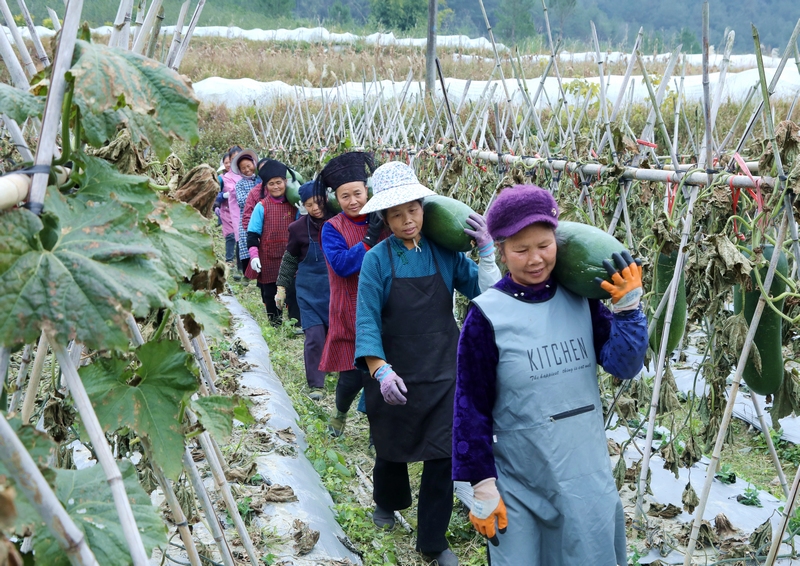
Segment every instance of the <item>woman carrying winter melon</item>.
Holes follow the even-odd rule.
[[[356,326],[356,365],[367,368],[372,378],[365,381],[366,407],[376,452],[373,475],[375,510],[372,518],[379,527],[394,527],[394,511],[409,507],[412,501],[407,466],[411,462],[424,462],[419,495],[417,549],[429,561],[437,560],[440,566],[458,565],[458,560],[449,549],[446,534],[453,507],[453,483],[451,477],[451,438],[458,330],[453,314],[453,289],[472,299],[501,278],[494,257],[494,247],[482,217],[476,214],[469,219],[475,230],[465,230],[476,240],[481,258],[480,267],[463,253],[442,248],[420,234],[424,219],[422,201],[433,192],[420,184],[412,168],[401,162],[390,162],[377,168],[372,178],[374,195],[360,213],[380,214],[392,234],[365,255],[359,280]]]
[[[583,298],[568,291],[552,277],[557,248],[558,206],[549,192],[534,186],[517,186],[503,190],[487,213],[487,226],[510,273],[490,289],[475,299],[464,323],[458,345],[458,367],[453,434],[453,479],[472,483],[476,499],[470,517],[476,529],[493,542],[488,551],[492,565],[565,566],[584,564],[607,566],[626,564],[625,516],[611,472],[597,380],[597,363],[617,378],[630,379],[640,371],[647,346],[647,321],[638,304],[642,294],[641,269],[626,252],[614,255],[616,267],[604,262],[613,281],[600,284],[612,297],[610,311],[600,301]]]

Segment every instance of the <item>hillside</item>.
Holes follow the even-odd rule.
[[[631,45],[640,26],[646,30],[644,52],[662,51],[682,42],[685,52],[700,52],[701,4],[698,0],[674,0],[670,2],[644,2],[640,0],[549,0],[549,13],[554,34],[561,34],[575,46],[588,44],[590,40],[589,21],[595,21],[603,46],[616,47]],[[218,0],[206,2],[200,25],[234,25],[245,28],[293,27],[323,23],[330,28],[359,32],[389,29],[420,36],[424,35],[427,0]],[[711,0],[711,39],[713,44],[722,45],[725,28],[735,29],[737,36],[735,52],[752,52],[751,21],[758,27],[762,43],[769,48],[783,48],[800,14],[800,5],[794,0]],[[526,43],[535,48],[543,44],[544,23],[541,0],[484,0],[484,4],[498,38],[509,43]],[[487,34],[478,0],[440,0],[440,33],[463,33],[474,37]],[[94,27],[114,21],[119,0],[93,0],[84,5],[84,18]],[[181,0],[164,0],[167,25],[176,20]],[[38,23],[48,17],[44,0],[31,2],[31,9]]]

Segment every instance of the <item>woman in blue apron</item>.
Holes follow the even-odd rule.
[[[458,330],[453,314],[453,292],[455,288],[470,299],[501,278],[494,257],[494,247],[482,217],[476,214],[471,221],[477,230],[467,232],[477,241],[481,254],[480,267],[463,253],[444,249],[420,235],[423,219],[422,199],[435,193],[419,184],[412,168],[402,162],[390,162],[376,169],[372,177],[374,196],[362,210],[362,214],[380,211],[393,234],[366,253],[362,266],[358,291],[356,323],[356,364],[368,367],[370,375],[365,381],[366,408],[376,452],[373,475],[375,508],[373,519],[378,526],[394,527],[394,511],[409,507],[412,501],[407,468],[409,462],[424,461],[419,495],[417,549],[429,561],[437,560],[440,566],[454,566],[459,562],[450,550],[445,536],[452,512],[454,487],[451,478],[451,438]]]
[[[487,214],[488,230],[497,243],[510,274],[474,300],[461,331],[458,348],[458,364],[453,433],[453,479],[472,483],[476,497],[470,518],[478,531],[499,544],[488,547],[491,565],[566,566],[578,565],[613,566],[626,564],[625,516],[611,471],[597,380],[597,364],[619,379],[630,379],[640,371],[648,342],[647,321],[638,304],[642,294],[641,269],[626,252],[614,255],[615,266],[607,262],[613,283],[601,283],[612,297],[610,310],[599,301],[578,297],[558,284],[551,274],[556,263],[558,206],[549,192],[534,186],[516,186],[502,191]]]
[[[279,270],[275,300],[278,309],[282,311],[286,298],[286,289],[291,287],[294,280],[302,327],[305,336],[304,351],[304,359],[307,383],[310,390],[309,397],[314,400],[320,400],[323,396],[325,372],[318,369],[327,334],[330,293],[327,267],[320,243],[320,234],[322,226],[329,216],[327,209],[314,195],[314,180],[302,185],[299,189],[300,199],[307,213],[289,225],[289,236],[286,249]]]

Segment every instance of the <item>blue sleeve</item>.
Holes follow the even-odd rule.
[[[390,281],[384,276],[380,260],[380,255],[376,250],[383,249],[381,245],[370,251],[364,257],[359,278],[356,315],[356,339],[355,358],[361,362],[365,356],[374,356],[386,360],[382,342],[382,312],[388,292],[387,285]],[[366,367],[365,363],[359,363],[358,367]]]
[[[260,201],[255,207],[252,214],[247,228],[247,232],[251,232],[256,233],[260,236],[263,230],[264,213],[264,209],[262,204]]]
[[[326,259],[335,273],[339,276],[345,278],[357,273],[361,270],[362,263],[367,250],[364,244],[361,241],[351,248],[348,248],[344,237],[332,226],[328,222],[323,225],[321,236],[321,243]]]
[[[637,375],[641,369],[648,345],[648,335],[647,320],[641,309],[612,314],[607,307],[597,300],[590,300],[595,349],[598,356],[598,362],[606,372],[620,379],[631,379]]]
[[[453,287],[470,300],[480,295],[478,272],[478,265],[462,252],[458,252],[454,254],[455,260],[453,268]]]
[[[221,206],[223,199],[224,201],[223,192],[219,192],[214,202],[214,208],[217,208]]]
[[[497,477],[493,452],[493,412],[496,396],[496,376],[499,354],[491,324],[477,307],[472,306],[467,315],[460,334],[457,353],[457,372],[454,405],[452,464],[452,476],[454,480],[476,483],[490,477]]]

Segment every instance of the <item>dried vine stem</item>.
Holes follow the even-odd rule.
[[[0,459],[8,469],[15,480],[15,484],[34,507],[59,545],[74,566],[98,566],[97,561],[86,541],[84,533],[76,525],[59,501],[34,461],[5,418],[0,415]]]
[[[62,370],[62,375],[72,396],[85,428],[93,446],[97,458],[104,470],[108,484],[111,490],[116,508],[134,566],[148,566],[148,557],[145,551],[140,532],[137,526],[123,482],[121,474],[117,466],[106,438],[87,393],[67,350],[50,336],[49,341]]]

